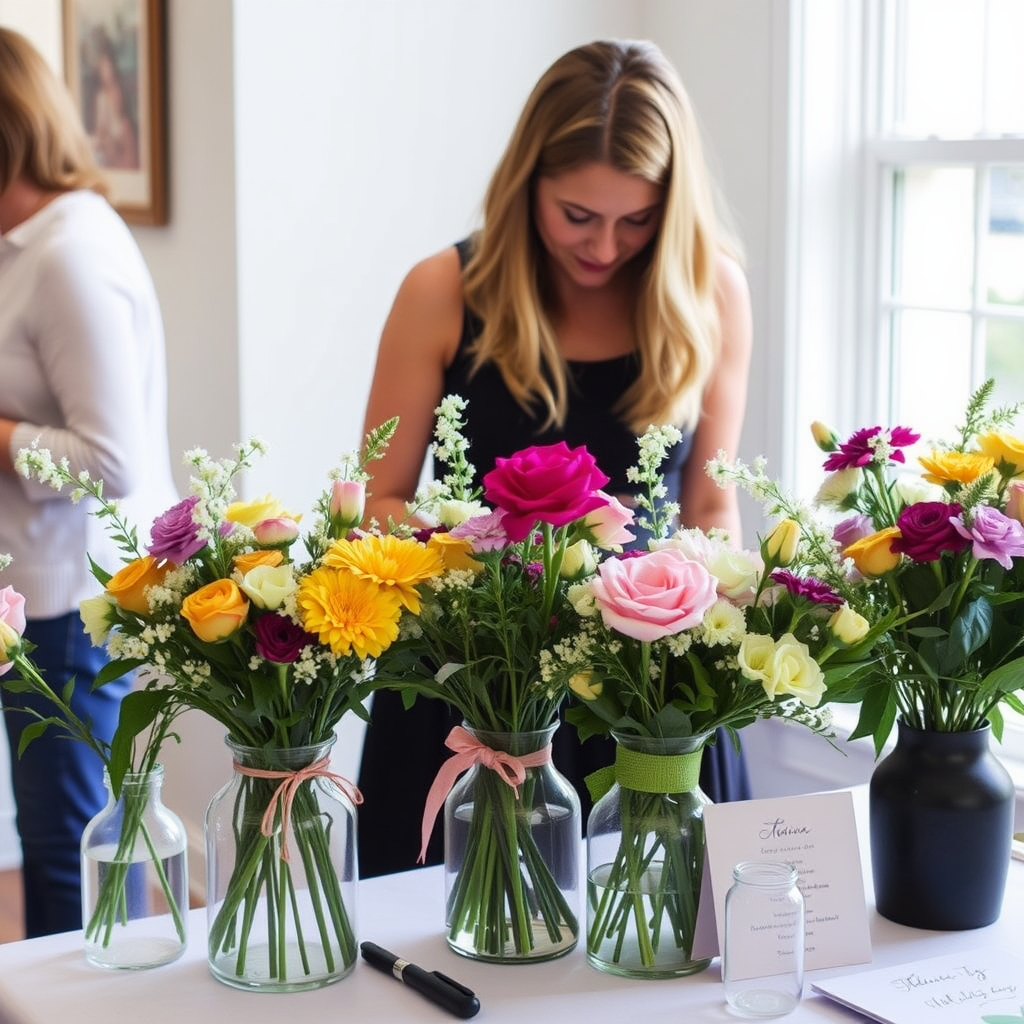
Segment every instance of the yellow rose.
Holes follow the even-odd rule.
[[[241,589],[257,607],[272,610],[279,608],[290,594],[294,593],[298,585],[290,565],[275,566],[257,565],[245,574],[240,584]]]
[[[825,691],[824,677],[821,668],[810,655],[809,648],[792,634],[788,633],[783,635],[775,645],[764,671],[763,687],[767,695],[773,700],[780,695],[792,695],[809,707],[817,707]]]
[[[442,560],[445,570],[467,570],[475,572],[481,571],[484,567],[482,563],[472,557],[472,545],[470,541],[464,538],[454,537],[449,533],[440,531],[430,535],[427,541],[427,549],[436,553]]]
[[[892,542],[902,535],[897,527],[887,527],[855,542],[844,549],[843,556],[851,559],[859,572],[866,577],[878,577],[896,568],[900,561],[902,555],[891,550]]]
[[[181,606],[181,614],[189,623],[196,636],[205,642],[216,642],[226,639],[238,630],[246,619],[249,609],[249,603],[238,586],[232,580],[220,579],[208,584],[186,597]]]
[[[568,684],[571,691],[583,701],[595,701],[601,694],[603,690],[603,681],[595,679],[592,673],[588,671],[583,671],[575,674],[571,677]]]
[[[943,451],[933,451],[930,456],[919,456],[918,460],[925,469],[924,479],[936,484],[959,483],[968,484],[994,469],[994,461],[990,456],[978,453],[970,453]]]
[[[266,494],[260,498],[247,502],[235,502],[230,504],[227,509],[225,515],[228,520],[246,526],[251,529],[264,520],[276,518],[286,518],[298,521],[302,518],[286,510],[277,498],[270,494]]]
[[[244,576],[254,568],[260,566],[277,567],[284,561],[284,554],[279,549],[266,549],[242,553],[234,556],[232,563],[235,569]]]
[[[149,588],[160,584],[173,566],[168,562],[158,563],[153,556],[147,555],[128,564],[118,571],[107,583],[106,592],[112,596],[121,608],[142,615],[147,615],[151,612],[146,592]]]
[[[843,644],[851,646],[857,643],[865,637],[870,627],[866,619],[847,604],[843,606],[833,613],[828,622],[828,627],[834,638]]]
[[[0,665],[7,665],[0,674],[7,671],[11,662],[21,649],[22,643],[22,635],[11,625],[0,618]]]
[[[597,567],[597,561],[592,545],[586,540],[580,540],[568,547],[565,551],[559,570],[559,575],[566,579],[577,579],[595,572]]]
[[[990,457],[997,466],[1004,462],[1008,464],[1014,468],[1008,475],[1017,476],[1024,474],[1024,440],[1003,432],[991,432],[977,437],[977,442],[981,450]]]
[[[801,533],[800,525],[795,520],[787,518],[780,521],[763,541],[761,547],[761,554],[766,564],[777,567],[789,565],[795,558]]]

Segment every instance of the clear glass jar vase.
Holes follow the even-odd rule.
[[[444,814],[447,942],[451,949],[466,957],[497,963],[543,961],[564,955],[575,947],[578,937],[579,871],[581,816],[578,794],[548,759],[541,764],[526,768],[522,783],[514,787],[496,770],[477,763],[455,784],[446,799]],[[558,723],[544,730],[516,733],[481,731],[464,726],[472,736],[490,750],[517,757],[535,754],[548,748]]]
[[[125,775],[117,798],[113,793],[108,774],[104,772],[108,803],[85,827],[81,841],[83,927],[86,959],[96,966],[118,969],[145,969],[172,962],[181,956],[187,945],[188,896],[187,837],[182,821],[161,802],[164,767],[158,764],[150,772]]]
[[[598,970],[626,977],[656,979],[690,975],[708,968],[711,958],[692,958],[703,869],[705,845],[703,808],[710,802],[698,785],[701,758],[708,734],[682,738],[650,738],[613,733],[617,745],[612,787],[594,804],[587,825],[587,961]]]
[[[317,988],[336,982],[352,971],[357,955],[354,915],[357,878],[355,807],[327,770],[333,739],[318,745],[268,750],[240,745],[227,738],[235,769],[232,779],[212,799],[206,815],[208,956],[210,972],[223,983],[246,990],[283,992]]]

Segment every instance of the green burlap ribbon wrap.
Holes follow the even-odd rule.
[[[586,777],[585,782],[592,799],[595,803],[611,789],[615,781],[623,788],[646,793],[680,793],[689,791],[698,785],[702,754],[702,749],[682,754],[654,754],[627,749],[623,744],[617,744],[614,764],[594,772]]]

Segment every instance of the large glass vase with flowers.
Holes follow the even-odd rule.
[[[578,934],[580,811],[578,795],[551,762],[551,742],[566,689],[540,679],[540,652],[557,636],[566,615],[565,591],[570,576],[594,560],[593,542],[620,543],[633,537],[625,528],[632,514],[599,489],[608,481],[585,448],[570,449],[566,444],[532,447],[498,460],[476,489],[462,417],[466,402],[453,394],[439,405],[434,453],[449,471],[419,496],[412,511],[438,524],[424,533],[428,549],[440,552],[445,569],[419,587],[422,606],[403,615],[402,636],[380,659],[375,685],[401,689],[407,708],[419,697],[445,700],[463,717],[446,742],[455,755],[444,763],[430,791],[423,823],[424,850],[442,803],[445,809],[446,937],[451,948],[462,955],[494,962],[528,962],[561,956],[575,947]]]
[[[828,737],[831,720],[820,708],[829,678],[859,669],[870,633],[867,621],[817,575],[820,567],[838,557],[831,539],[807,519],[784,517],[761,543],[759,552],[739,550],[717,533],[682,528],[669,535],[669,522],[679,506],[659,502],[666,489],[657,468],[679,433],[672,427],[651,428],[639,439],[640,455],[634,474],[643,484],[639,525],[650,531],[649,551],[604,559],[589,578],[569,589],[576,616],[575,628],[545,655],[542,678],[554,686],[565,678],[576,699],[566,715],[585,737],[610,733],[617,743],[614,766],[590,779],[596,801],[587,826],[587,952],[589,964],[603,971],[636,978],[667,978],[695,973],[709,966],[711,951],[695,945],[704,856],[703,808],[708,801],[698,786],[701,752],[719,727],[732,735],[759,718],[782,717]]]
[[[859,721],[851,737],[870,736],[880,756],[896,722],[896,747],[878,762],[870,786],[871,845],[876,904],[881,914],[906,925],[945,930],[980,927],[999,917],[1012,837],[1014,790],[1009,776],[990,749],[990,735],[1002,736],[1004,708],[1024,713],[1024,441],[1007,432],[1021,406],[990,408],[994,382],[990,379],[971,396],[954,440],[935,442],[917,457],[922,473],[899,472],[919,435],[906,427],[861,429],[842,444],[830,429],[816,423],[813,436],[828,455],[819,500],[838,512],[835,533],[875,614],[888,622],[873,670],[836,688],[832,699],[860,703]]]
[[[37,700],[7,712],[24,713],[35,719],[23,730],[18,755],[42,732],[54,728],[91,749],[103,766],[108,803],[87,825],[82,836],[82,879],[83,931],[86,959],[98,967],[134,970],[159,966],[179,958],[187,946],[188,879],[185,830],[179,818],[164,806],[159,796],[163,769],[157,757],[181,706],[161,701],[158,708],[143,692],[130,692],[121,702],[118,727],[110,743],[96,736],[89,722],[82,719],[71,705],[73,682],[59,694],[47,683],[30,655],[34,646],[23,636],[26,627],[25,600],[9,585],[0,591],[0,687],[4,692],[32,694]],[[52,707],[51,714],[39,710],[38,699]],[[10,563],[10,556],[0,554],[0,570]],[[98,686],[110,680],[101,674]]]
[[[381,456],[397,423],[390,421],[369,434],[360,455],[346,456],[317,502],[315,524],[299,554],[299,520],[271,495],[253,502],[236,502],[234,479],[264,448],[258,440],[239,446],[233,459],[214,460],[201,448],[186,454],[193,469],[190,495],[153,522],[151,546],[113,576],[97,565],[93,572],[105,590],[94,610],[94,639],[107,643],[112,675],[146,664],[156,670],[145,691],[155,708],[184,705],[210,715],[225,728],[236,777],[213,799],[207,818],[207,895],[209,967],[217,979],[242,989],[279,991],[318,987],[342,979],[355,965],[354,889],[356,882],[353,805],[361,799],[354,785],[330,771],[329,752],[339,720],[349,711],[360,715],[374,660],[397,636],[404,596],[395,578],[429,573],[437,557],[417,541],[353,532],[361,518],[367,463]],[[60,484],[67,473],[42,451],[23,450],[17,463],[24,472]],[[99,482],[77,482],[101,502],[101,515],[111,515]],[[138,599],[130,605],[118,597],[129,582]]]

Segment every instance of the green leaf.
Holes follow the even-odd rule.
[[[21,757],[29,744],[34,740],[46,732],[51,724],[56,725],[62,724],[59,719],[46,718],[31,723],[23,729],[20,738],[18,748],[18,756]]]
[[[151,726],[159,714],[174,695],[171,690],[150,689],[133,691],[127,694],[121,702],[118,723],[111,745],[108,771],[112,793],[115,798],[119,796],[124,775],[133,769],[132,754],[135,737]]]
[[[982,688],[988,691],[1005,695],[1024,688],[1024,655],[1000,666],[985,676],[981,683]]]
[[[129,672],[133,671],[145,663],[137,659],[127,660],[120,659],[107,662],[96,675],[92,686],[94,690],[120,678]]]
[[[992,630],[993,614],[991,606],[984,597],[979,597],[965,606],[953,622],[946,648],[941,659],[940,670],[946,674],[954,674],[965,661],[988,640]]]

